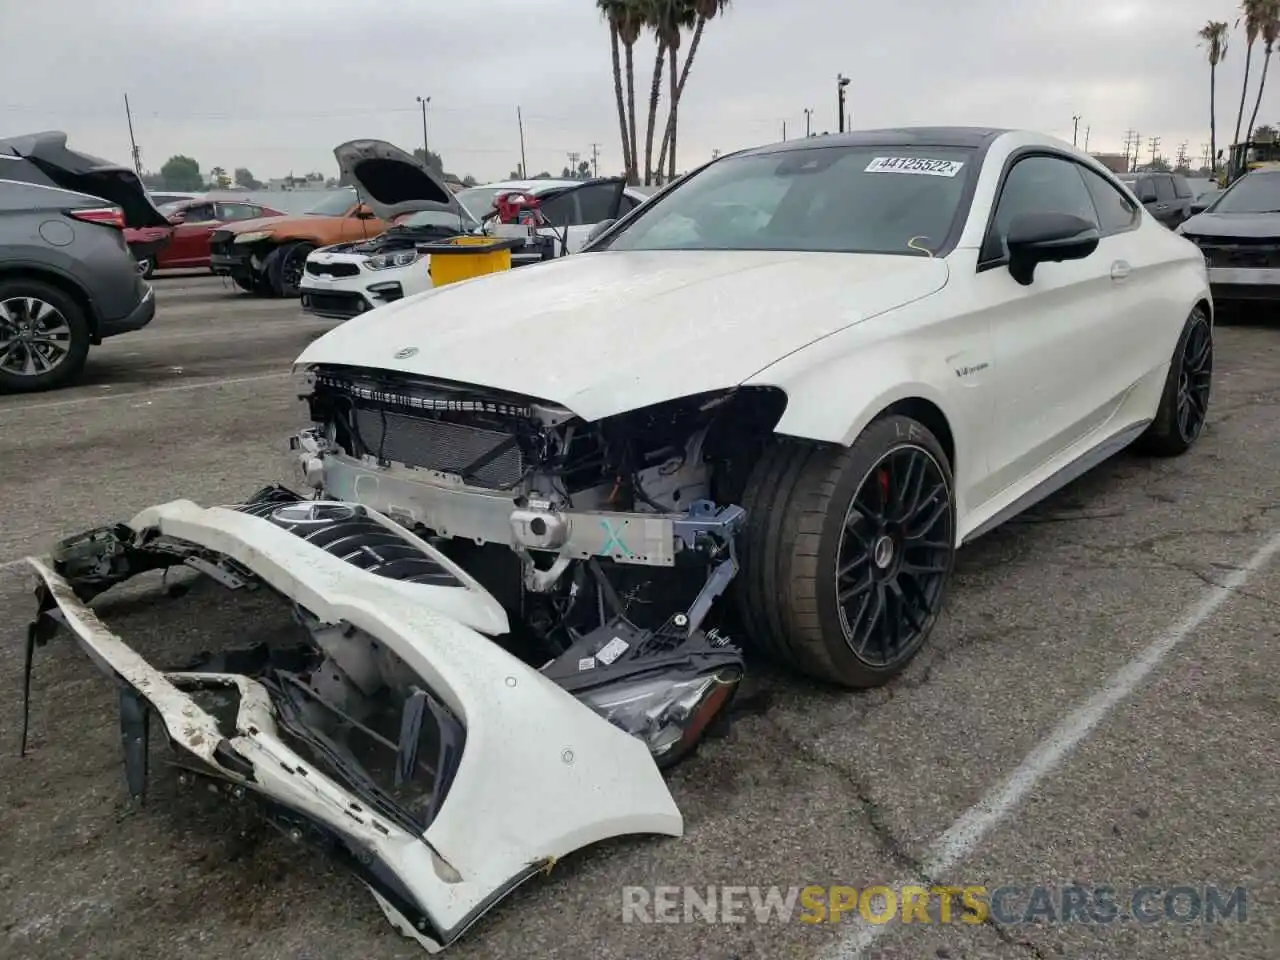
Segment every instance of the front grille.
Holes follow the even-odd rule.
[[[314,292],[308,291],[302,295],[302,306],[316,313],[331,317],[346,318],[355,317],[370,308],[360,293],[350,292]]]
[[[504,487],[516,484],[524,473],[524,458],[514,434],[426,417],[414,416],[384,410],[358,407],[354,412],[354,419],[359,438],[369,452],[383,459],[411,466],[458,475],[471,466],[470,482],[483,486]],[[472,466],[483,460],[480,466]]]
[[[239,507],[240,511],[265,519],[362,570],[393,580],[442,586],[461,586],[460,582],[431,556],[396,532],[368,516],[360,506],[299,501],[285,491],[268,489],[259,492],[250,502]]]
[[[307,273],[314,276],[347,277],[357,276],[361,271],[357,264],[341,262],[329,263],[319,263],[308,261],[305,267]]]
[[[1280,267],[1280,243],[1273,239],[1268,239],[1252,242],[1244,241],[1225,243],[1215,240],[1202,240],[1197,238],[1196,242],[1205,258],[1207,267],[1256,269],[1275,268]]]

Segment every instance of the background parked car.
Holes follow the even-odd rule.
[[[160,192],[149,192],[149,196],[153,204],[158,208],[164,205],[189,200],[202,199],[207,195],[202,193],[167,191]]]
[[[339,243],[372,238],[385,231],[389,225],[377,217],[369,207],[361,203],[354,189],[341,189],[325,196],[308,212],[299,216],[274,216],[220,225],[210,237],[210,263],[213,273],[230,276],[243,290],[280,297],[297,297],[307,255],[317,248]]]
[[[487,184],[457,193],[458,198],[476,218],[482,218],[492,210],[494,199],[503,193],[520,192],[531,194],[540,200],[542,212],[551,225],[566,236],[568,253],[576,253],[582,249],[595,225],[607,219],[623,216],[647,199],[644,194],[629,186],[624,189],[620,210],[615,210],[617,195],[617,178],[600,178],[593,181],[549,179],[507,181]]]
[[[1197,245],[1204,256],[1215,303],[1280,303],[1280,170],[1264,168],[1248,173],[1212,199],[1207,209],[1189,218],[1177,231]]]
[[[167,221],[152,204],[133,170],[67,149],[65,133],[53,131],[0,140],[0,392],[45,390],[69,383],[82,371],[90,347],[108,337],[142,328],[152,320],[155,307],[152,287],[138,273],[123,234],[125,228],[167,227]]]
[[[203,199],[177,202],[160,208],[174,225],[171,243],[160,251],[157,265],[160,269],[210,267],[210,238],[214,231],[224,224],[268,217],[284,217],[283,211],[254,202]]]
[[[1126,184],[1153,217],[1171,228],[1175,227],[1191,215],[1191,205],[1195,192],[1185,177],[1177,174],[1152,172],[1121,174],[1119,179]]]

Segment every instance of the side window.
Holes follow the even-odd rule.
[[[621,191],[623,185],[619,184],[602,184],[584,187],[576,191],[582,224],[596,224],[615,215],[614,210],[615,202]]]
[[[1181,199],[1188,199],[1193,197],[1193,191],[1189,183],[1186,178],[1180,175],[1173,176],[1175,195]]]
[[[205,222],[214,220],[215,216],[214,205],[210,203],[193,205],[185,209],[185,213],[184,222],[189,223]]]
[[[573,191],[551,199],[541,205],[541,209],[543,214],[553,226],[560,228],[571,226],[581,225],[584,221],[579,216],[577,204],[577,196],[581,191]]]
[[[252,219],[261,215],[260,208],[250,204],[235,202],[216,203],[216,216],[219,221],[234,221]]]
[[[1173,178],[1168,175],[1160,175],[1152,178],[1155,190],[1156,196],[1158,202],[1170,202],[1176,198],[1173,183]]]
[[[1105,236],[1135,227],[1140,222],[1139,207],[1128,197],[1103,177],[1091,170],[1081,167],[1080,171],[1094,203],[1098,218],[1101,234]]]
[[[984,262],[1002,259],[1008,255],[1006,238],[1010,224],[1019,216],[1035,213],[1061,213],[1080,217],[1096,225],[1098,221],[1090,194],[1075,164],[1064,159],[1048,156],[1030,156],[1016,162],[1007,175],[983,249],[981,258]]]

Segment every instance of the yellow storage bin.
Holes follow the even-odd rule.
[[[430,254],[428,270],[434,287],[511,269],[511,251],[525,244],[524,238],[510,238],[475,236],[456,236],[443,241],[417,244],[415,249]]]

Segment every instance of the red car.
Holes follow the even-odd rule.
[[[139,271],[145,277],[151,277],[156,269],[210,267],[209,237],[215,229],[225,223],[265,217],[282,216],[282,212],[253,201],[196,199],[166,204],[159,208],[169,219],[171,226],[167,228],[147,228],[125,231],[125,238],[135,256]]]

